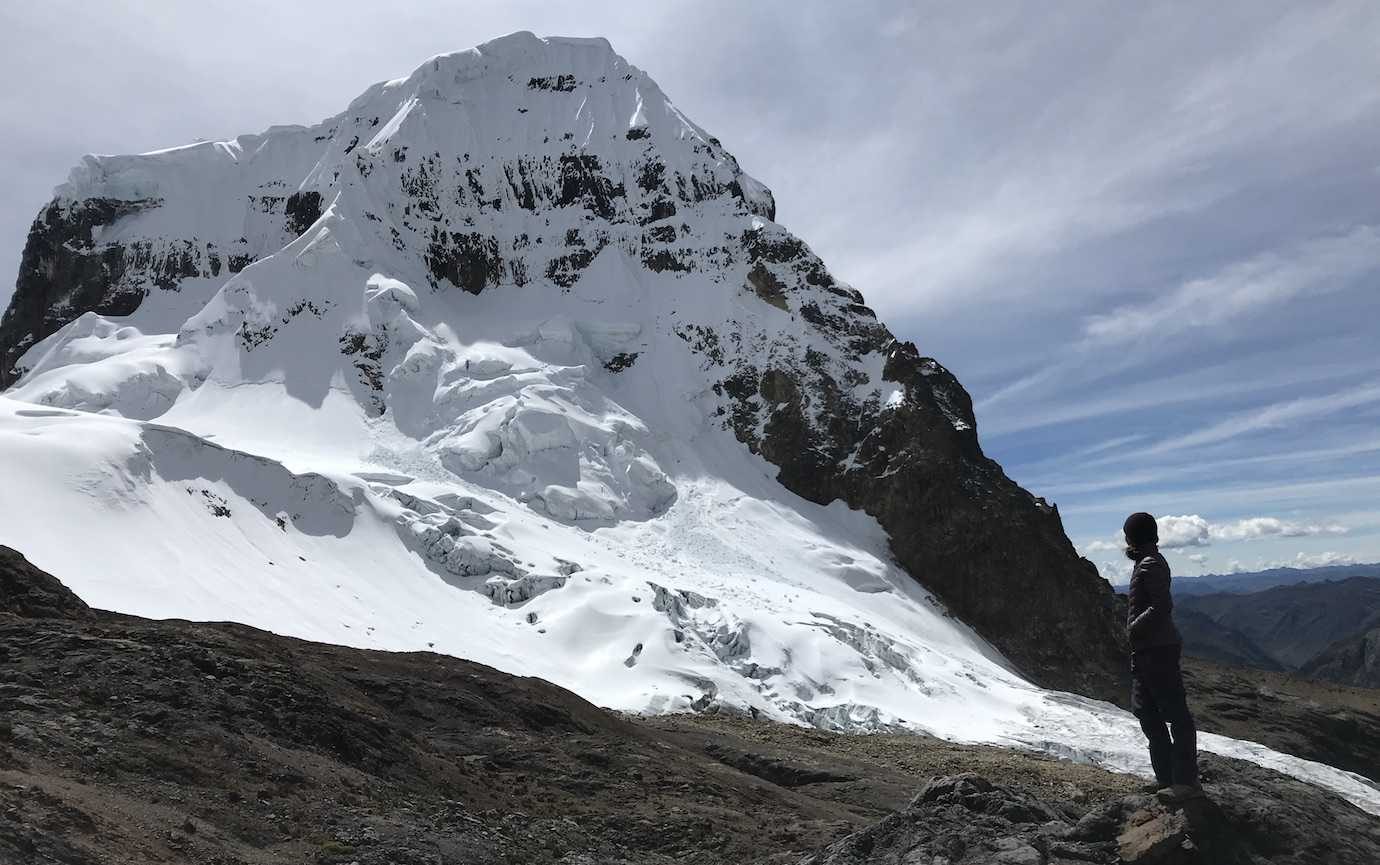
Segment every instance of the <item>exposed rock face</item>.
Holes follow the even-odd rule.
[[[481,294],[537,284],[568,294],[596,268],[635,270],[631,283],[674,299],[645,329],[669,328],[699,364],[703,391],[689,395],[748,448],[778,467],[781,484],[815,503],[839,499],[874,516],[890,535],[895,559],[1030,677],[1044,685],[1120,700],[1123,662],[1110,587],[1069,544],[1056,509],[1015,485],[979,447],[970,398],[947,369],[889,333],[855,289],[838,282],[803,241],[775,222],[775,200],[719,143],[676,110],[650,79],[598,40],[547,40],[518,33],[468,52],[434,58],[407,78],[374,86],[340,114],[321,123],[141,156],[88,158],[34,225],[15,298],[0,330],[0,384],[13,380],[26,350],[84,312],[153,315],[152,293],[208,296],[249,260],[270,256],[234,278],[176,337],[182,348],[233,331],[246,369],[285,349],[279,333],[313,319],[333,329],[331,344],[310,349],[338,354],[356,397],[372,417],[397,415],[395,394],[440,374],[440,354],[427,366],[419,349],[436,342],[402,312],[418,306],[417,292]],[[348,261],[334,287],[377,270],[398,275],[400,302],[387,304],[388,319],[349,311],[346,296],[295,298],[287,258]],[[655,363],[629,345],[611,345],[600,365],[631,379]],[[427,414],[428,433],[457,422],[458,406],[437,404]],[[476,472],[481,454],[467,441],[449,465]],[[547,509],[579,519],[598,513],[547,499]],[[60,405],[68,397],[56,392],[36,395]]]
[[[1065,534],[1056,508],[1019,487],[980,448],[970,398],[954,376],[934,359],[921,356],[913,343],[897,341],[852,290],[837,283],[808,248],[784,232],[771,239],[764,230],[744,240],[753,290],[771,304],[778,298],[831,343],[832,354],[777,338],[768,353],[769,365],[729,348],[713,334],[689,327],[683,334],[723,376],[715,387],[727,398],[727,424],[747,446],[780,467],[779,481],[796,493],[823,504],[838,498],[873,515],[888,530],[896,558],[964,620],[998,646],[1023,672],[1047,686],[1121,700],[1122,653],[1113,592],[1091,564],[1078,556]],[[879,355],[885,359],[880,378],[891,390],[868,390],[868,359]]]
[[[313,190],[295,192],[287,198],[285,204],[286,227],[287,231],[295,236],[304,233],[321,215],[321,208],[322,202],[320,192]]]
[[[8,613],[24,617],[85,619],[92,615],[90,608],[57,579],[29,563],[23,555],[8,547],[0,546],[0,613]]]
[[[1380,627],[1376,627],[1339,641],[1321,652],[1305,664],[1300,670],[1300,674],[1316,679],[1370,688],[1380,688]]]
[[[13,298],[0,323],[0,388],[16,379],[13,368],[20,357],[30,346],[84,312],[92,310],[111,315],[125,315],[137,308],[142,295],[121,284],[128,269],[127,252],[124,247],[99,245],[92,240],[96,231],[122,217],[148,206],[150,202],[92,198],[66,205],[56,201],[45,207],[35,220],[28,235]],[[175,274],[179,268],[173,263],[170,270]]]
[[[803,865],[867,865],[904,862],[918,863],[1036,865],[1083,862],[1136,865],[1241,865],[1264,862],[1333,865],[1380,862],[1380,830],[1373,818],[1326,793],[1248,763],[1212,757],[1204,760],[1205,795],[1164,791],[1153,795],[1133,795],[1088,809],[1069,801],[1050,801],[971,773],[932,779],[906,809],[804,861]]]
[[[245,211],[240,224],[261,226],[254,244],[245,236],[218,238],[202,234],[194,224],[160,228],[159,232],[122,231],[133,215],[162,208],[166,202],[159,196],[144,196],[134,190],[123,190],[134,197],[121,198],[85,191],[91,173],[103,170],[94,156],[73,172],[74,178],[36,217],[26,241],[13,298],[0,323],[0,389],[20,378],[19,358],[32,346],[88,311],[111,317],[133,314],[151,292],[179,292],[190,279],[218,283],[243,269],[253,259],[277,248],[288,234],[295,236],[316,218],[311,208],[320,204],[319,192],[307,193],[307,197],[272,194],[280,181],[236,204]]]

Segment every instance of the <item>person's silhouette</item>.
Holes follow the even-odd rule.
[[[1132,689],[1132,709],[1147,739],[1155,778],[1160,787],[1179,785],[1194,787],[1199,785],[1196,755],[1196,726],[1187,705],[1180,664],[1182,641],[1172,617],[1171,569],[1158,548],[1157,521],[1148,513],[1135,513],[1126,520],[1123,529],[1127,545],[1125,554],[1135,563],[1129,588],[1127,634],[1131,649]]]

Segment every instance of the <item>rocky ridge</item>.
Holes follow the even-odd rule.
[[[1317,654],[1300,668],[1300,674],[1312,678],[1349,685],[1380,689],[1380,625],[1342,639]]]
[[[952,865],[995,863],[1002,865],[1068,865],[1081,862],[1134,865],[1245,865],[1249,863],[1367,863],[1380,854],[1380,834],[1370,818],[1337,814],[1294,782],[1278,785],[1259,767],[1209,757],[1203,762],[1203,792],[1175,788],[1114,799],[1089,809],[1067,801],[1050,801],[970,772],[931,780],[905,809],[803,861],[801,865],[861,865],[888,862],[940,862]]]
[[[1284,753],[1296,754],[1366,776],[1373,783],[1380,781],[1380,700],[1372,689],[1306,679],[1294,674],[1268,671],[1218,664],[1195,658],[1184,659],[1184,676],[1192,711],[1201,728],[1237,738],[1259,742]]]
[[[549,684],[435,654],[372,652],[298,641],[238,625],[147,620],[92,610],[13,550],[0,551],[0,862],[78,865],[161,861],[242,865],[290,861],[329,865],[433,862],[652,865],[671,862],[814,863],[972,862],[1304,863],[1372,863],[1380,850],[1380,823],[1330,793],[1240,761],[1205,758],[1206,800],[1176,801],[1135,793],[1136,779],[1001,748],[960,746],[912,735],[851,736],[727,717],[632,718],[607,712]]]

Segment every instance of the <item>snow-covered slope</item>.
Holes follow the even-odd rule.
[[[1053,511],[1012,485],[978,450],[966,396],[943,368],[896,341],[801,242],[775,223],[771,194],[602,40],[540,39],[524,32],[428,62],[407,78],[378,85],[324,123],[137,156],[87,158],[34,225],[16,298],[0,330],[17,378],[0,402],[0,542],[20,549],[96,606],[152,616],[239,620],[295,636],[382,649],[435,649],[559,683],[603,705],[647,712],[716,708],[847,730],[910,728],[956,739],[1010,743],[1147,771],[1133,720],[1108,705],[1036,687],[915,580],[944,587],[947,571],[916,568],[952,530],[935,494],[954,497],[956,514],[1007,503],[1048,536],[1055,557],[1067,546]],[[1357,777],[1215,736],[1204,745],[1311,777],[1380,812],[1380,793]],[[893,514],[911,502],[904,478],[927,477],[913,509],[944,533],[901,532]],[[871,516],[846,505],[852,490],[890,490]],[[1102,603],[1082,582],[1068,580],[1065,607]],[[998,644],[1009,636],[979,604],[975,619]],[[967,551],[992,565],[1003,553],[972,541]]]

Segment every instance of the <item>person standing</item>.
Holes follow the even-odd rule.
[[[1123,525],[1127,557],[1135,563],[1129,587],[1127,634],[1131,649],[1132,689],[1132,710],[1146,736],[1155,777],[1159,787],[1182,786],[1199,787],[1196,751],[1196,726],[1187,704],[1181,669],[1182,639],[1173,621],[1170,567],[1158,548],[1158,530],[1155,517],[1143,512],[1130,515]]]

